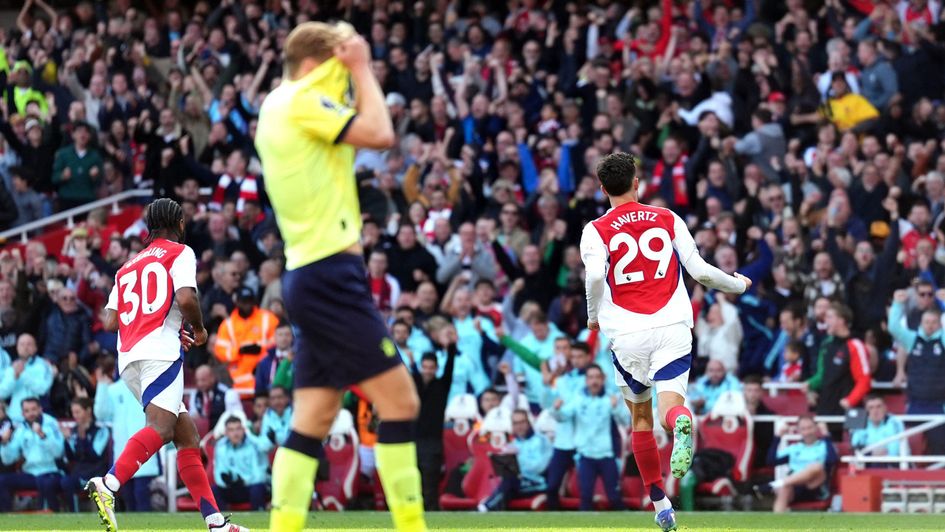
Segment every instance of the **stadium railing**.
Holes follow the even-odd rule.
[[[767,390],[770,396],[777,396],[779,392],[784,391],[799,390],[803,390],[805,386],[805,383],[795,382],[790,382],[786,383],[778,382],[767,382],[762,385],[765,390]],[[872,390],[905,390],[904,386],[897,385],[887,381],[872,381]]]

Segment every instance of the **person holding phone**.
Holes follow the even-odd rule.
[[[236,292],[236,307],[227,319],[220,325],[215,346],[215,355],[217,359],[226,364],[236,390],[252,391],[255,386],[255,367],[264,354],[275,345],[275,330],[280,320],[271,312],[258,307],[256,296],[252,289],[242,286]]]

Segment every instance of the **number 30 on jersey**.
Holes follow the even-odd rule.
[[[127,327],[138,316],[139,310],[145,314],[152,314],[162,309],[167,301],[168,293],[168,272],[160,262],[153,262],[146,265],[141,272],[140,285],[138,281],[138,272],[134,270],[127,272],[118,279],[119,288],[121,292],[121,300],[130,304],[131,308],[127,311],[119,314],[120,321]]]

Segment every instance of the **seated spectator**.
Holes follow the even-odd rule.
[[[520,409],[513,412],[511,418],[513,440],[500,451],[497,456],[514,456],[518,466],[519,474],[503,474],[501,482],[488,498],[479,504],[478,511],[484,512],[504,509],[505,505],[508,501],[518,497],[525,497],[543,492],[545,488],[545,472],[551,459],[552,449],[550,441],[543,435],[534,431],[529,420],[529,412]]]
[[[96,389],[94,407],[95,418],[104,423],[111,423],[112,449],[112,461],[120,455],[131,436],[145,426],[145,415],[137,399],[123,380],[112,381],[111,377],[115,369],[115,358],[110,356],[103,356],[96,372]],[[158,456],[151,456],[138,470],[135,474],[122,488],[118,496],[122,501],[126,510],[133,512],[142,512],[151,511],[150,483],[160,473]]]
[[[61,489],[68,501],[75,501],[72,495],[84,489],[88,480],[109,468],[107,451],[111,433],[107,427],[97,425],[93,413],[93,401],[86,397],[73,400],[71,404],[71,416],[75,421],[75,428],[64,427],[62,431],[65,442],[64,454],[68,465],[68,472],[61,479]],[[77,507],[73,506],[72,511],[78,511]]]
[[[236,417],[229,417],[225,423],[225,438],[216,441],[213,460],[214,496],[222,509],[228,509],[231,505],[249,502],[252,511],[264,510],[267,491],[268,447],[260,443],[258,438],[248,434],[241,420]]]
[[[283,445],[291,429],[291,421],[293,408],[290,403],[290,396],[288,391],[284,387],[278,386],[274,386],[269,390],[268,403],[268,408],[263,416],[260,428],[260,436],[267,439],[274,446],[279,446]]]
[[[601,478],[612,510],[621,510],[623,505],[619,490],[619,479],[614,447],[610,434],[612,422],[625,427],[630,422],[628,410],[617,395],[608,396],[605,392],[603,371],[597,364],[591,364],[587,369],[585,375],[585,389],[583,394],[571,396],[567,402],[562,397],[555,400],[552,414],[556,420],[571,420],[574,424],[574,437],[575,447],[578,457],[577,464],[580,492],[580,511],[591,511],[596,481]]]
[[[851,435],[850,445],[858,451],[888,438],[902,433],[906,430],[902,421],[889,413],[884,399],[880,395],[869,394],[864,401],[868,418],[866,428],[854,430]],[[908,440],[904,438],[899,440],[892,441],[883,446],[874,449],[867,454],[870,456],[886,456],[893,457],[910,455]],[[881,468],[890,467],[898,467],[898,464],[891,463],[887,464],[876,463],[878,464],[868,464],[867,467]]]
[[[260,360],[255,369],[255,395],[257,396],[268,393],[269,389],[272,385],[280,365],[284,363],[291,364],[294,337],[291,324],[287,322],[282,322],[276,327],[274,341],[275,345],[269,349],[265,357]]]
[[[250,391],[254,389],[255,383],[254,371],[259,360],[268,349],[274,345],[275,330],[280,320],[271,312],[258,307],[256,297],[252,290],[247,287],[240,287],[236,294],[236,308],[219,327],[215,347],[215,355],[218,360],[226,364],[235,389]]]
[[[91,366],[93,361],[89,358],[88,345],[91,340],[91,328],[90,319],[86,310],[79,304],[75,292],[67,287],[59,290],[55,298],[55,305],[44,321],[40,332],[44,342],[43,356],[52,364],[61,370],[65,362],[74,357],[84,366]]]
[[[18,358],[7,367],[0,381],[0,400],[10,400],[10,406],[8,414],[14,421],[22,421],[23,417],[20,408],[21,402],[27,398],[36,398],[48,400],[48,396],[53,380],[53,368],[44,358],[37,356],[37,346],[34,337],[27,333],[19,335],[17,342],[17,354]]]
[[[695,412],[701,414],[710,412],[716,401],[726,391],[741,391],[742,385],[738,378],[726,372],[724,366],[720,360],[710,360],[707,365],[705,374],[696,380],[690,389],[689,398]]]
[[[21,472],[7,473],[0,475],[0,511],[9,512],[12,508],[13,492],[26,489],[39,491],[44,508],[54,511],[60,510],[58,497],[62,473],[56,461],[64,455],[64,441],[57,420],[48,414],[44,414],[39,400],[32,396],[19,401],[23,419],[0,433],[0,461],[5,465],[11,465],[23,459]]]
[[[757,493],[764,494],[775,492],[776,496],[773,511],[777,513],[785,513],[791,503],[816,500],[826,500],[830,495],[830,475],[834,466],[838,463],[838,458],[830,438],[822,436],[819,428],[811,415],[804,415],[798,420],[797,431],[801,437],[801,441],[787,446],[783,449],[778,450],[780,439],[784,434],[783,430],[775,439],[769,451],[769,466],[788,464],[789,472],[787,477],[754,487]]]
[[[803,364],[803,354],[805,351],[804,345],[798,341],[791,341],[786,345],[783,355],[783,360],[777,376],[774,380],[777,382],[800,382],[804,371]]]
[[[218,381],[211,367],[206,364],[197,368],[195,372],[195,389],[191,390],[188,402],[189,406],[189,414],[196,419],[206,419],[210,427],[214,427],[225,412],[239,411],[243,410],[239,395],[235,390]]]

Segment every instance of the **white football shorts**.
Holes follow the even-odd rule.
[[[627,400],[636,403],[649,402],[652,397],[651,388],[655,386],[657,394],[665,391],[677,393],[685,398],[688,385],[689,371],[691,367],[692,335],[690,329],[684,322],[671,325],[638,331],[615,337],[612,344],[616,383]]]
[[[149,404],[153,404],[176,415],[188,412],[183,402],[183,381],[182,358],[176,361],[144,360],[138,360],[130,362],[121,373],[121,377],[145,409]]]

